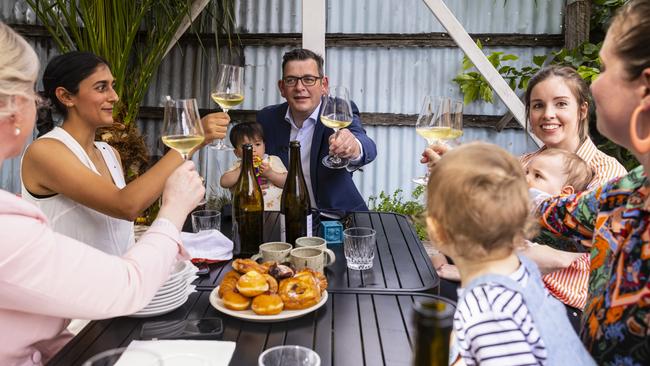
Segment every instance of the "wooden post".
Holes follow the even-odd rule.
[[[565,47],[569,49],[575,48],[589,40],[590,23],[591,3],[589,0],[569,0],[566,6],[564,25]]]
[[[326,6],[326,0],[302,0],[302,47],[321,55],[325,60],[325,44],[326,22],[327,11]]]

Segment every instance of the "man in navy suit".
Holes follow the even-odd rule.
[[[353,120],[349,127],[340,130],[336,140],[332,129],[324,126],[320,120],[321,97],[328,93],[328,78],[324,75],[322,57],[307,49],[296,49],[286,53],[283,57],[282,69],[284,74],[278,84],[279,89],[286,102],[278,105],[268,106],[257,113],[257,121],[263,126],[266,154],[278,156],[288,167],[289,140],[297,140],[301,142],[301,162],[313,207],[325,212],[333,213],[339,216],[351,211],[367,210],[367,206],[352,180],[352,173],[359,168],[373,161],[376,156],[376,145],[366,134],[362,126],[356,105],[352,102]],[[350,160],[349,166],[344,169],[331,169],[323,166],[321,159],[331,153]]]

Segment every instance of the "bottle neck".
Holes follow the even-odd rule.
[[[253,154],[252,149],[244,148],[243,150],[241,166],[242,167],[242,171],[245,171],[252,170],[253,166]]]
[[[300,147],[301,146],[291,146],[290,149],[290,161],[289,172],[296,172],[296,175],[302,177],[303,175],[301,162]]]

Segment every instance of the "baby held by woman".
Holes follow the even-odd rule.
[[[593,361],[572,329],[561,303],[545,290],[539,271],[533,262],[517,254],[517,249],[522,248],[534,224],[531,218],[526,177],[519,162],[506,151],[494,145],[482,143],[471,143],[447,152],[432,169],[428,187],[427,224],[429,236],[441,252],[453,259],[459,270],[461,286],[454,322],[457,343],[462,357],[466,364],[563,364],[569,359],[573,365],[594,365]],[[540,188],[545,188],[544,160],[564,158],[551,152],[540,156],[536,164],[530,164],[528,175],[535,179]],[[554,187],[563,189],[569,184],[559,181],[547,181]]]

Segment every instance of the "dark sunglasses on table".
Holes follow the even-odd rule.
[[[308,75],[300,77],[291,77],[291,76],[283,78],[284,84],[291,87],[297,85],[297,82],[300,80],[304,86],[311,86],[315,85],[318,80],[322,79],[322,77]]]

